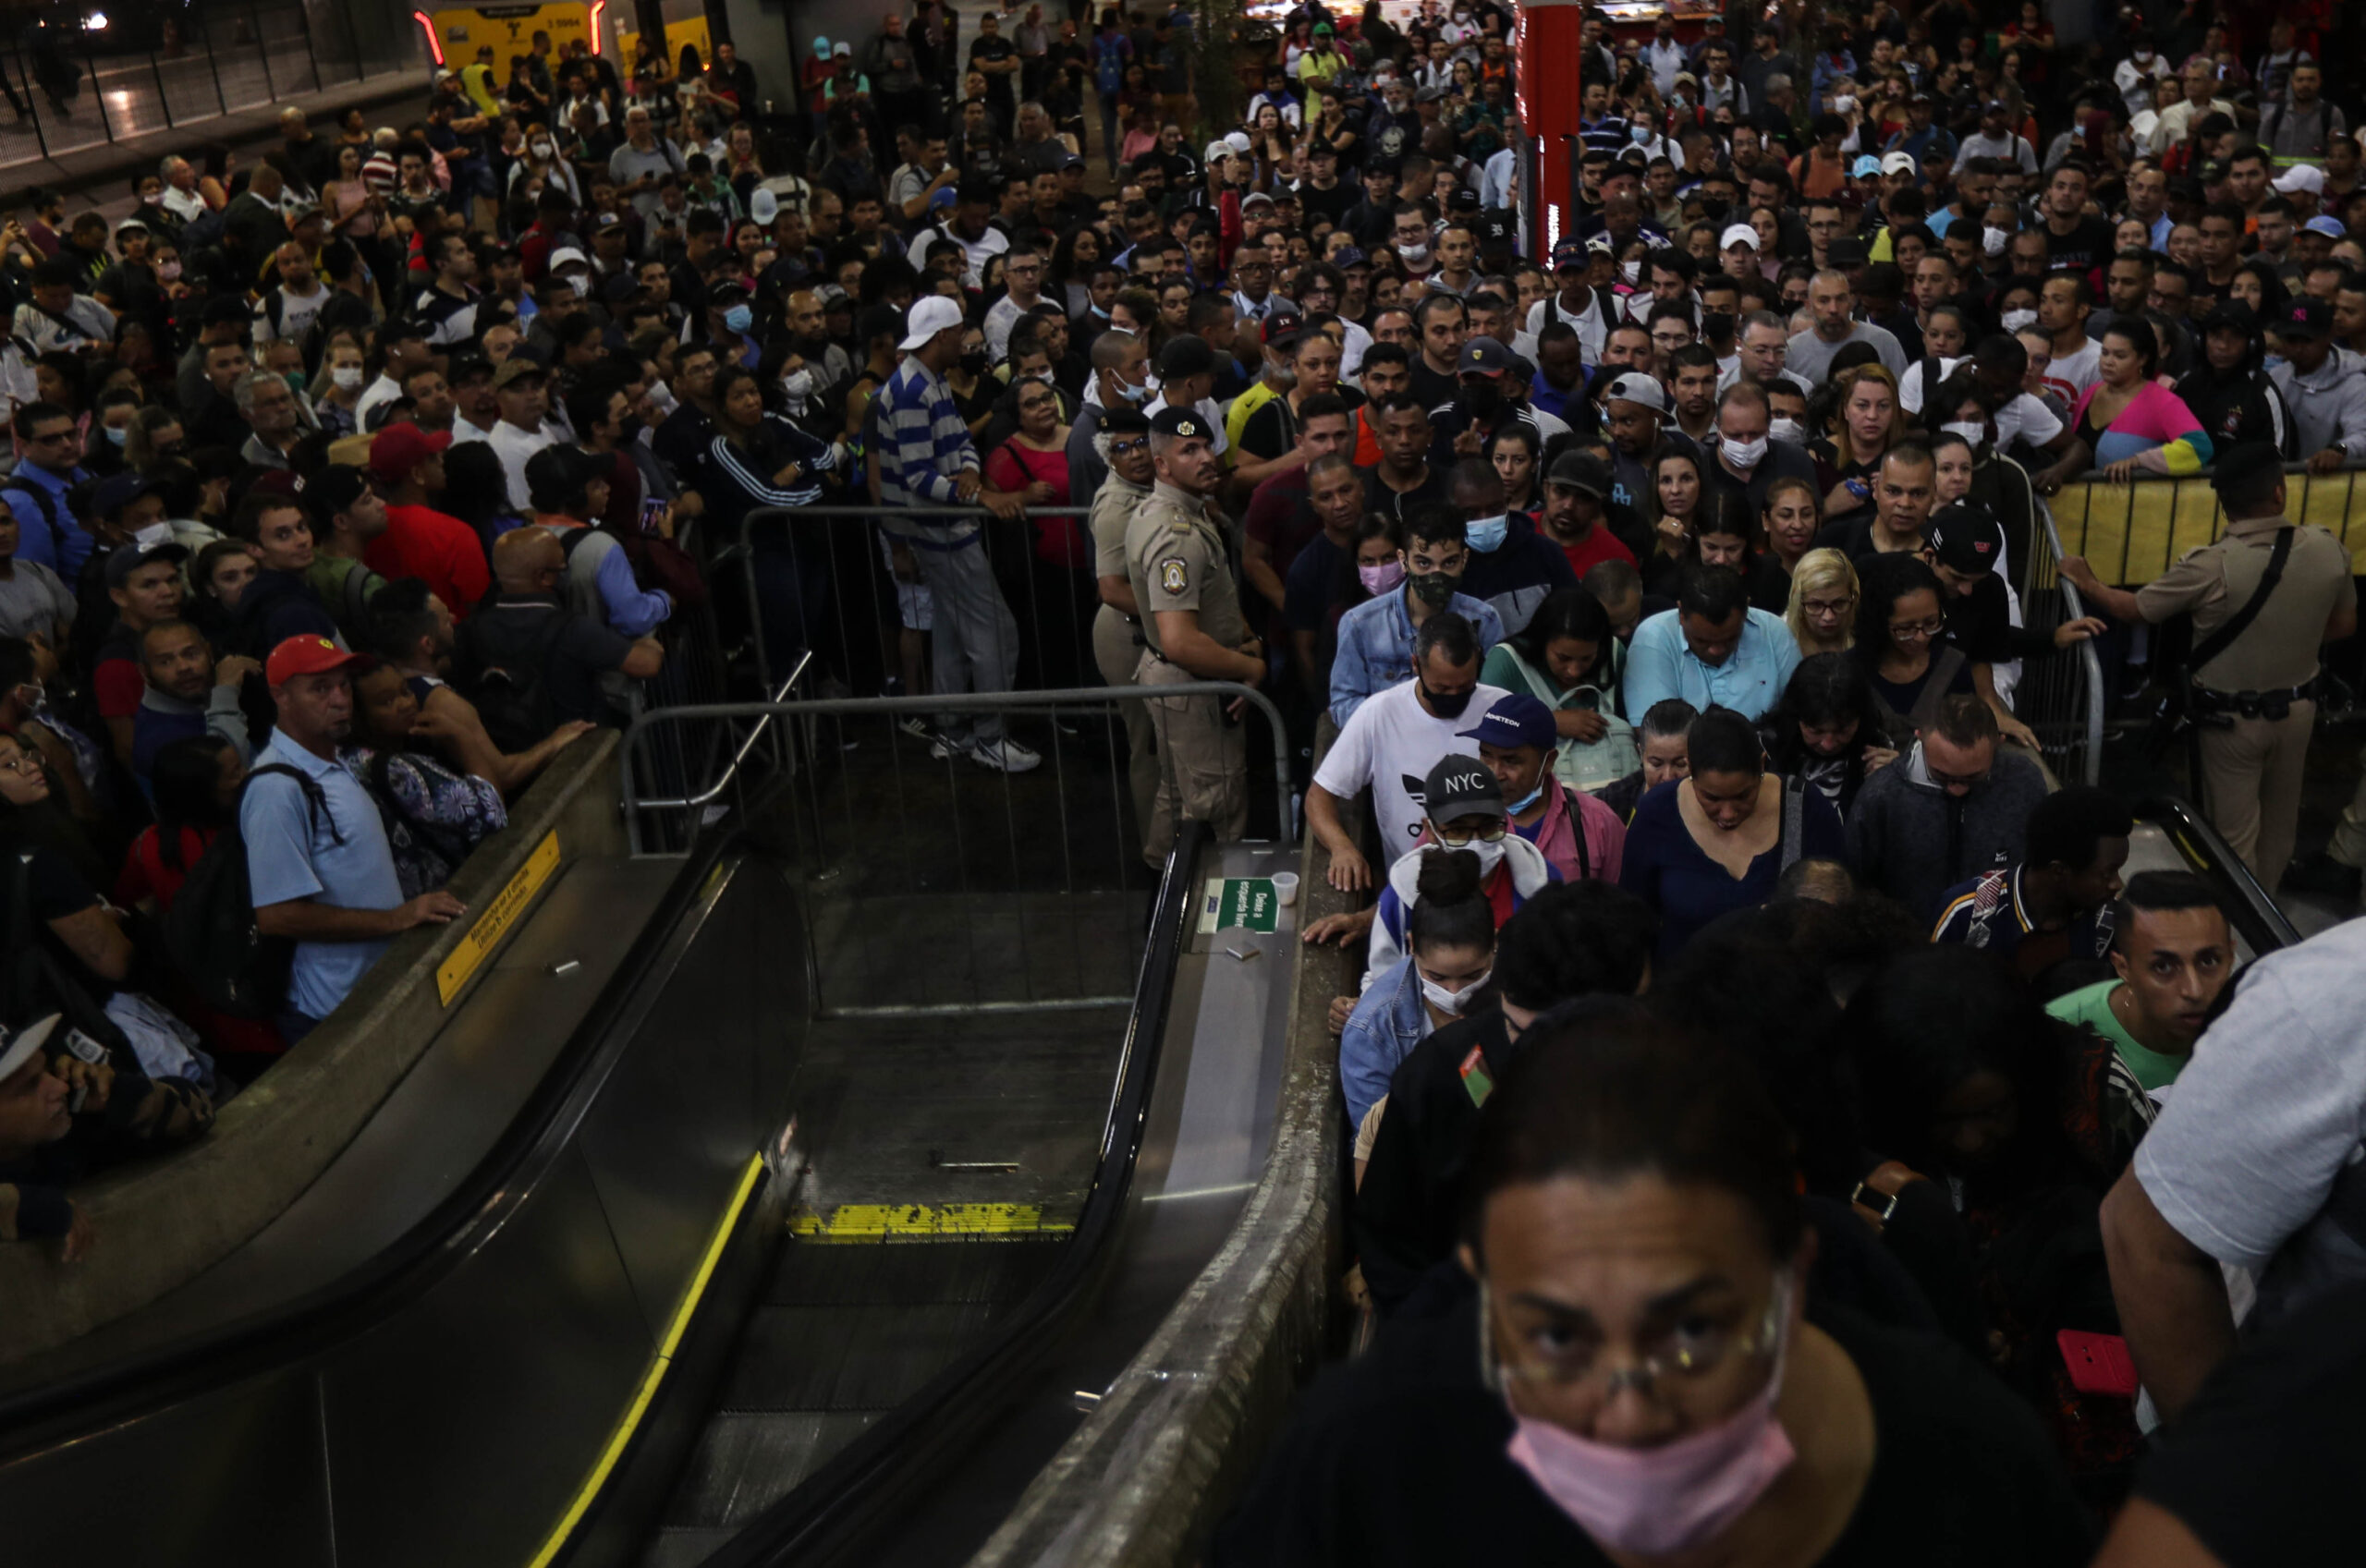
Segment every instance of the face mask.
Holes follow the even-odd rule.
[[[732,306],[726,310],[724,321],[726,329],[736,334],[745,334],[753,323],[752,309],[745,304]]]
[[[1723,224],[1731,211],[1732,203],[1724,198],[1703,196],[1700,198],[1705,216],[1714,223]]]
[[[1982,228],[1982,249],[1985,255],[1992,257],[2002,255],[2006,249],[2009,237],[2006,231],[1993,225]]]
[[[1744,442],[1721,437],[1719,449],[1732,468],[1746,472],[1752,470],[1762,461],[1768,450],[1769,441],[1767,437],[1759,437]]]
[[[983,373],[988,369],[988,355],[983,349],[964,352],[960,357],[959,365],[964,373],[974,376]]]
[[[1652,133],[1648,124],[1635,123],[1630,126],[1630,138],[1636,144],[1647,144],[1652,139]]]
[[[303,390],[306,379],[306,372],[299,371],[286,373],[284,379],[291,392],[299,393]]]
[[[2005,311],[2000,318],[2000,324],[2005,332],[2016,334],[2022,330],[2036,325],[2038,314],[2032,310],[2023,309]]]
[[[1854,112],[1857,105],[1857,100],[1851,95],[1840,95],[1832,100],[1832,113],[1845,116]]]
[[[1789,1280],[1787,1272],[1778,1282],[1774,1310],[1777,1324],[1773,1371],[1765,1389],[1740,1410],[1715,1426],[1654,1447],[1636,1450],[1587,1440],[1550,1423],[1512,1412],[1517,1429],[1506,1452],[1554,1502],[1598,1543],[1609,1550],[1653,1557],[1687,1551],[1716,1537],[1757,1501],[1797,1456],[1774,1413],[1789,1332]],[[1482,1289],[1481,1331],[1490,1319]]]
[[[1375,597],[1387,593],[1396,588],[1404,580],[1405,571],[1401,563],[1392,559],[1376,565],[1359,565],[1357,570],[1359,577],[1368,593]]]
[[[813,390],[814,379],[811,369],[801,369],[784,378],[782,383],[784,393],[792,400],[801,400],[810,396]]]
[[[1409,577],[1410,590],[1433,610],[1443,608],[1449,602],[1458,589],[1461,574],[1434,572]]]
[[[1547,759],[1543,768],[1540,772],[1538,784],[1525,796],[1507,808],[1508,815],[1515,818],[1525,812],[1543,796],[1547,780],[1551,778],[1552,754],[1548,753]]]
[[[1985,444],[1985,429],[1983,425],[1968,422],[1947,422],[1941,425],[1942,432],[1960,436],[1976,451]]]
[[[181,275],[182,270],[181,263],[176,261],[164,263],[158,268],[159,277],[166,283],[177,281]]]
[[[341,390],[351,392],[360,388],[364,381],[361,368],[357,366],[340,366],[332,368],[330,374],[333,385]]]
[[[1770,420],[1769,437],[1771,441],[1787,444],[1800,444],[1805,438],[1804,429],[1799,421],[1786,418],[1780,418]]]
[[[1493,972],[1458,990],[1450,991],[1425,977],[1420,981],[1422,997],[1439,1011],[1450,1016],[1459,1017],[1479,991],[1486,984]],[[1493,849],[1495,853],[1495,861],[1500,862],[1503,847],[1501,844],[1490,845],[1473,844],[1472,849]],[[1485,867],[1486,872],[1494,869],[1492,864]]]
[[[1483,553],[1492,553],[1501,547],[1507,536],[1507,515],[1497,515],[1493,517],[1468,522],[1466,526],[1466,542],[1472,550]]]
[[[1503,395],[1498,385],[1489,384],[1464,385],[1459,399],[1465,410],[1477,424],[1490,424],[1501,411],[1503,405]]]
[[[1430,259],[1430,248],[1425,244],[1398,248],[1399,258],[1409,268],[1417,270],[1426,267]]]
[[[2133,58],[2140,65],[2148,65],[2153,56],[2153,51],[2148,46],[2140,46],[2133,51]]]
[[[103,427],[104,437],[108,444],[120,448],[126,444],[128,437],[128,427]]]
[[[1449,697],[1430,691],[1425,685],[1421,685],[1417,679],[1417,690],[1430,711],[1439,718],[1452,719],[1460,717],[1468,706],[1474,692],[1467,690]],[[1417,585],[1428,579],[1418,577],[1413,580]]]
[[[1630,286],[1638,285],[1640,281],[1641,264],[1640,259],[1622,262],[1620,270],[1623,280]]]
[[[678,404],[666,383],[661,379],[650,383],[647,395],[652,406],[663,417],[670,414]]]

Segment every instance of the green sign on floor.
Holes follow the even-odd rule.
[[[1208,880],[1200,927],[1202,933],[1227,929],[1242,929],[1262,933],[1277,930],[1278,899],[1271,878]]]

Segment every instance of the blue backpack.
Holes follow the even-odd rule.
[[[1108,96],[1117,94],[1123,88],[1125,63],[1124,40],[1104,38],[1096,41],[1095,81],[1098,91]]]

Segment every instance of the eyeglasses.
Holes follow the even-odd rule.
[[[1810,615],[1837,617],[1849,612],[1855,602],[1853,597],[1833,600],[1806,599],[1801,602],[1801,609]]]
[[[1920,622],[1903,623],[1890,623],[1888,629],[1893,638],[1901,640],[1916,640],[1934,638],[1945,632],[1946,624],[1943,617],[1933,617]]]
[[[1734,1355],[1763,1355],[1776,1343],[1789,1303],[1788,1274],[1779,1276],[1775,1291],[1751,1330],[1739,1333],[1693,1319],[1682,1319],[1665,1331],[1664,1346],[1622,1367],[1605,1367],[1598,1358],[1598,1346],[1572,1334],[1570,1343],[1517,1363],[1497,1357],[1494,1369],[1501,1379],[1567,1388],[1598,1380],[1604,1400],[1629,1387],[1646,1394],[1656,1394],[1664,1381],[1705,1376]],[[1482,1313],[1489,1310],[1482,1286]]]
[[[1147,451],[1149,446],[1149,438],[1145,436],[1125,441],[1112,440],[1109,450],[1112,456],[1125,456]]]
[[[1492,844],[1502,842],[1508,835],[1509,828],[1504,821],[1496,820],[1486,827],[1474,830],[1467,830],[1437,825],[1434,830],[1440,842],[1449,848],[1463,848],[1474,842]]]

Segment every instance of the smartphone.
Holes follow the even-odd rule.
[[[2133,1399],[2139,1392],[2139,1379],[2124,1337],[2069,1330],[2057,1332],[2057,1343],[2075,1389],[2081,1393],[2104,1394]]]
[[[659,499],[652,497],[645,500],[640,515],[640,529],[645,535],[656,535],[662,532],[661,523],[669,504]]]

